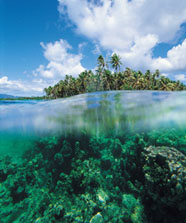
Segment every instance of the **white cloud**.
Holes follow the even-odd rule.
[[[101,50],[99,45],[97,43],[93,44],[95,45],[95,49],[91,52],[94,54],[101,54]]]
[[[127,64],[134,69],[144,68],[145,66],[147,69],[152,62],[152,49],[156,44],[158,42],[158,38],[156,35],[152,35],[150,34],[142,38],[136,38],[134,46],[132,46],[130,50],[127,52],[118,51],[124,60],[124,64],[126,60],[127,62]]]
[[[71,75],[76,76],[84,70],[86,69],[81,65],[82,55],[81,53],[77,54],[73,54],[68,51],[72,49],[72,48],[65,40],[61,39],[60,40],[53,43],[49,43],[47,44],[41,43],[41,47],[42,46],[44,50],[44,54],[45,58],[50,62],[46,65],[48,66],[41,65],[32,73],[36,76],[41,76],[45,78],[53,79],[57,79],[58,80],[64,78],[65,75]]]
[[[171,74],[167,73],[161,73],[161,77],[162,76],[170,78]]]
[[[182,81],[180,82],[186,81],[186,75],[184,74],[178,74],[176,75],[175,76],[175,80],[177,80]]]
[[[150,68],[155,69],[159,68],[160,70],[167,71],[178,70],[186,68],[184,57],[185,54],[181,56],[181,52],[183,53],[185,45],[185,43],[170,50],[166,58],[162,58],[154,59],[152,56],[152,49],[159,43],[163,42],[168,43],[175,40],[180,32],[180,25],[186,21],[186,0],[181,0],[177,1],[171,0],[134,0],[130,1],[126,0],[101,0],[97,1],[91,0],[75,0],[71,1],[67,0],[59,0],[59,12],[64,15],[68,15],[68,17],[73,24],[75,24],[77,33],[84,35],[106,50],[110,50],[118,53],[122,56],[124,65],[140,69],[145,69]]]
[[[162,58],[160,57],[156,59],[155,58],[152,64],[152,67],[155,68],[155,67],[159,67],[159,69],[169,71],[173,71],[182,70],[186,69],[186,38],[182,43],[177,46],[173,47],[172,49],[167,52],[167,56],[166,58]]]
[[[0,78],[0,85],[6,84],[8,81],[8,77],[6,76],[2,76],[4,77]]]
[[[43,91],[45,87],[52,86],[62,79],[66,74],[76,76],[85,69],[81,64],[82,57],[81,53],[77,54],[73,54],[68,52],[73,48],[64,40],[60,39],[60,40],[53,43],[47,43],[49,44],[40,43],[44,50],[44,57],[50,62],[45,66],[41,64],[38,68],[33,71],[33,77],[29,80],[9,80],[7,76],[0,77],[0,85],[1,93],[17,95],[18,96],[34,96],[43,95]],[[79,47],[82,48],[84,44]]]
[[[7,76],[4,76],[0,78],[0,85],[1,93],[19,96],[34,96],[43,95],[43,89],[49,85],[50,83],[42,79],[34,79],[30,81],[28,80],[22,81],[24,80],[9,80]],[[52,81],[51,83],[52,85],[56,82]]]
[[[78,45],[79,52],[81,52],[87,44],[86,42],[83,42],[79,44]]]

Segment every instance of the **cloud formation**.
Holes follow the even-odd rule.
[[[184,0],[175,1],[171,0],[134,0],[130,1],[126,0],[101,0],[97,1],[91,0],[75,0],[71,1],[67,0],[59,0],[59,7],[58,9],[61,15],[67,15],[70,21],[75,25],[77,33],[84,35],[98,44],[104,49],[113,51],[118,53],[122,56],[124,64],[140,69],[146,69],[148,68],[155,69],[159,68],[163,71],[171,71],[174,66],[174,70],[178,70],[186,68],[186,65],[183,61],[183,56],[181,59],[179,46],[170,50],[166,58],[162,58],[154,59],[152,56],[152,49],[159,43],[168,43],[172,41],[175,41],[181,29],[181,25],[186,21],[186,1]],[[180,58],[183,62],[173,62],[173,58]],[[183,48],[185,44],[185,40],[180,47]]]
[[[48,44],[41,43],[41,45],[44,50],[44,57],[50,62],[45,66],[41,65],[33,71],[33,76],[31,80],[9,80],[7,76],[2,76],[0,79],[0,85],[1,93],[11,94],[19,96],[30,96],[43,95],[43,89],[47,86],[56,84],[57,82],[65,77],[65,75],[71,75],[76,76],[84,70],[86,69],[81,65],[82,55],[81,53],[77,54],[73,54],[69,52],[72,48],[65,40],[61,39],[53,43],[46,43]],[[82,45],[80,48],[84,46]]]
[[[177,80],[182,81],[180,82],[186,81],[186,75],[184,74],[178,74],[176,75],[175,76],[175,80]]]
[[[4,76],[0,78],[0,85],[1,93],[10,94],[10,95],[12,94],[18,96],[34,96],[43,95],[43,89],[49,85],[50,83],[50,82],[46,82],[45,80],[41,79],[34,79],[30,81],[26,80],[9,80],[7,76]],[[52,85],[54,82],[51,82]]]
[[[65,40],[61,39],[60,40],[53,43],[49,43],[45,44],[42,41],[41,45],[44,50],[44,57],[50,62],[46,65],[48,66],[41,65],[34,71],[34,75],[37,76],[41,76],[45,78],[52,79],[57,79],[55,80],[63,79],[66,74],[76,76],[84,70],[86,69],[81,65],[82,55],[81,53],[77,54],[73,54],[69,52],[72,48]]]
[[[186,38],[182,43],[174,47],[170,50],[167,52],[167,56],[166,58],[162,58],[160,57],[154,60],[152,65],[155,69],[155,67],[159,67],[159,69],[167,71],[171,71],[184,70],[186,67],[186,59],[185,61],[186,55]]]

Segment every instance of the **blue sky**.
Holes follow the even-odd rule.
[[[148,69],[152,70],[159,69],[162,74],[176,80],[186,81],[185,71],[186,67],[186,1],[163,0],[117,0],[113,1],[109,0],[34,0],[30,1],[20,0],[0,0],[0,93],[4,93],[18,95],[42,95],[44,87],[55,84],[67,74],[76,76],[85,69],[94,69],[96,65],[96,59],[100,53],[108,59],[110,55],[114,52],[118,53],[122,58],[123,68],[128,67],[136,70],[140,70],[144,71]]]

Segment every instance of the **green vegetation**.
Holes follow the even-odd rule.
[[[115,71],[113,74],[108,68],[108,64],[102,55],[99,56],[97,60],[97,68],[95,72],[85,70],[84,72],[80,73],[78,77],[76,78],[66,75],[65,79],[58,82],[55,86],[46,88],[44,90],[48,98],[58,98],[71,96],[79,94],[98,91],[121,90],[151,90],[174,91],[178,91],[186,89],[185,85],[179,81],[173,81],[166,77],[160,75],[159,69],[152,73],[148,69],[144,74],[140,71],[134,71],[127,67],[125,71],[120,71],[121,61],[120,56],[115,53],[111,57],[109,62],[111,66]]]
[[[32,97],[22,97],[8,98],[0,98],[0,100],[4,101],[5,100],[13,100],[11,101],[18,100],[39,100],[48,99],[44,96],[34,96]]]

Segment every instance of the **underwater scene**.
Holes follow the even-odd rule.
[[[136,91],[108,91],[83,94],[67,98],[52,100],[0,100],[0,223],[7,223],[131,223],[186,223],[186,92]]]

